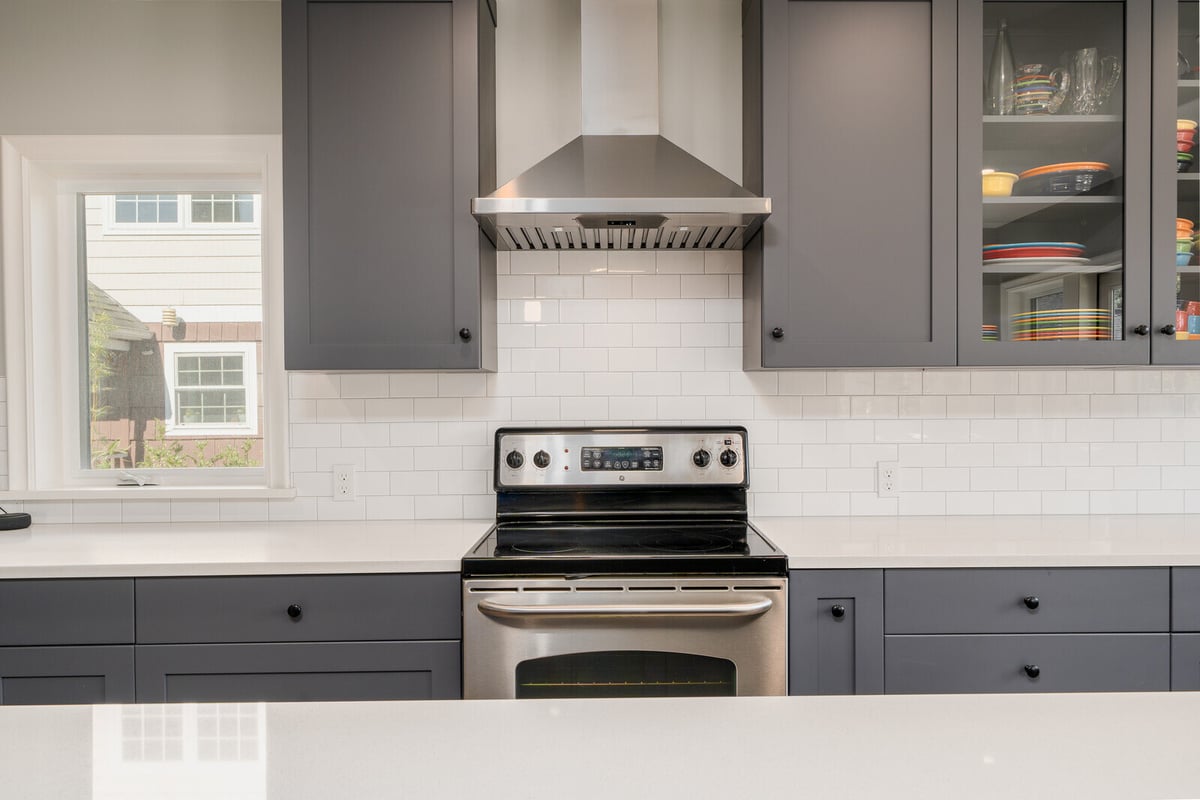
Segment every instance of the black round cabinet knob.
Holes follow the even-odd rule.
[[[468,328],[464,327],[459,330],[458,334],[460,338],[465,342],[471,341],[472,337],[472,331]]]
[[[704,468],[708,466],[711,460],[711,455],[706,449],[699,449],[693,453],[692,460],[697,467]]]
[[[844,617],[846,613],[846,607],[840,604],[834,604],[831,609],[831,613],[834,618],[840,619]]]
[[[726,467],[732,467],[736,465],[738,461],[738,456],[736,452],[727,448],[721,452],[719,459],[721,464]]]
[[[550,457],[548,453],[542,449],[533,455],[533,460],[536,467],[543,469],[550,465]]]
[[[1036,596],[1027,596],[1022,599],[1025,607],[1031,610],[1036,610],[1040,605],[1040,599]]]
[[[302,607],[298,604],[292,604],[287,607],[286,614],[294,620],[300,619],[302,615]]]
[[[1134,327],[1133,331],[1135,334],[1143,336],[1148,335],[1149,331],[1149,326],[1145,324],[1141,324]]]
[[[1163,326],[1160,330],[1161,333],[1168,336],[1174,336],[1176,332],[1176,326],[1172,324],[1168,324]]]
[[[507,454],[505,461],[508,467],[514,469],[518,469],[522,467],[524,463],[524,456],[519,451],[513,450]]]
[[[776,327],[772,329],[771,334],[772,337],[777,340],[781,340],[784,336],[784,329],[781,327]]]
[[[1040,668],[1037,664],[1024,665],[1024,673],[1031,679],[1035,679],[1039,677],[1040,673]]]

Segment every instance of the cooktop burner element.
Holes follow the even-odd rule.
[[[698,533],[689,533],[685,531],[666,531],[646,536],[639,541],[639,546],[645,549],[670,553],[682,552],[687,553],[700,553],[725,551],[734,549],[734,542],[730,539],[723,536]]]

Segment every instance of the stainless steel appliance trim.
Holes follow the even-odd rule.
[[[484,598],[477,606],[481,612],[491,617],[524,617],[547,616],[558,618],[573,617],[695,616],[747,617],[760,615],[772,608],[773,602],[769,597],[757,601],[738,603],[682,605],[630,605],[626,604],[608,605],[603,604],[585,605],[515,605]]]

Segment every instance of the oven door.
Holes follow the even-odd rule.
[[[464,697],[469,698],[523,698],[776,695],[786,694],[786,579],[780,578],[592,578],[529,580],[480,579],[464,581]]]

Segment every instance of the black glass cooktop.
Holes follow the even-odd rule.
[[[751,525],[744,521],[702,521],[690,522],[553,523],[507,522],[494,527],[463,559],[463,576],[610,575],[786,575],[787,557]]]

